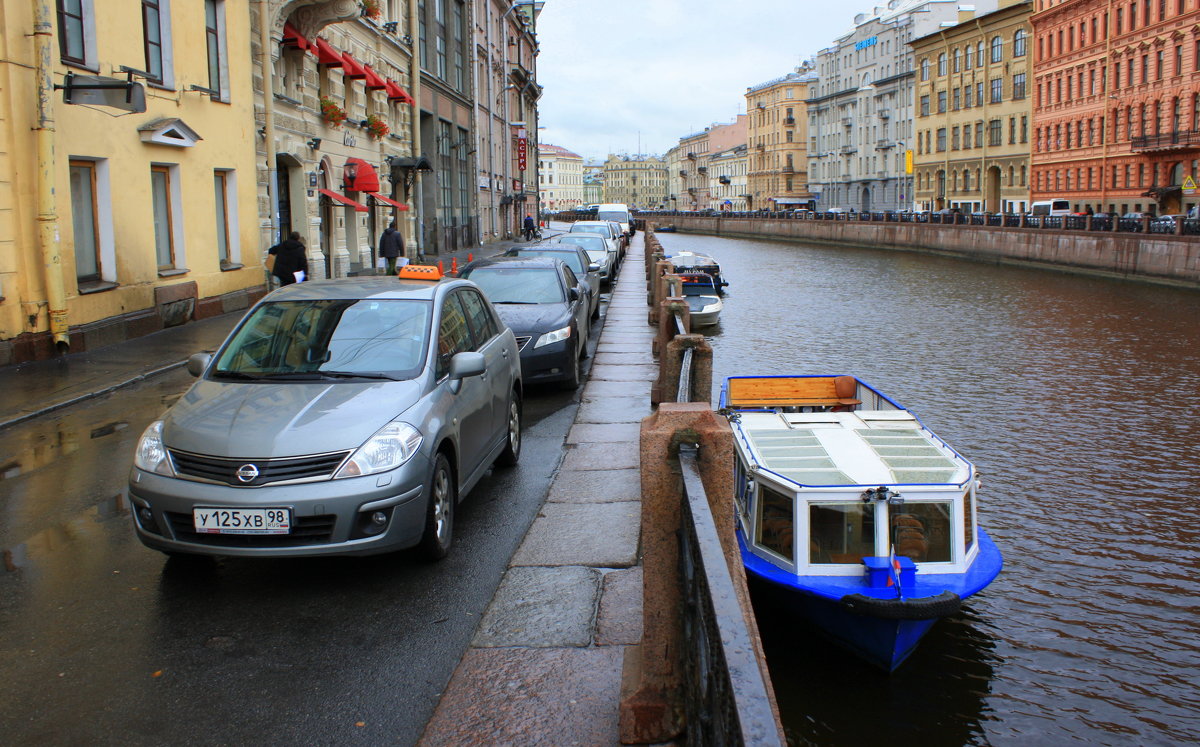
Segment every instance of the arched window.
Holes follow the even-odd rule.
[[[984,44],[981,40],[977,45],[976,50],[977,64],[982,67],[985,63]]]
[[[1027,34],[1023,29],[1018,29],[1014,32],[1013,39],[1013,57],[1023,57],[1026,53]]]
[[[930,63],[928,58],[922,58],[920,65],[920,73],[922,81],[927,81],[929,78]]]
[[[970,170],[964,170],[963,175],[963,191],[967,192],[971,191],[970,182]]]
[[[945,53],[940,53],[937,59],[937,74],[940,76],[944,76],[947,72],[946,65],[947,59]]]
[[[953,58],[952,71],[956,73],[960,72],[961,54],[961,49],[956,48],[953,53]]]
[[[1003,49],[1003,39],[999,36],[994,36],[991,42],[991,56],[990,61],[993,63],[997,63],[1002,61]]]
[[[973,65],[974,50],[972,46],[968,45],[965,49],[965,69],[968,70],[972,69]]]

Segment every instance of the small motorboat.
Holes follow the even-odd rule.
[[[656,233],[672,233],[677,232],[676,226],[672,225],[665,226],[661,226],[654,229]]]
[[[667,261],[671,262],[676,273],[693,275],[697,273],[702,273],[711,277],[717,294],[724,294],[723,288],[729,284],[722,277],[719,263],[712,257],[691,252],[683,251],[666,257]]]
[[[709,327],[718,323],[720,314],[723,309],[723,303],[720,297],[716,295],[689,294],[685,295],[689,310],[690,325],[693,329]]]
[[[937,620],[957,613],[964,600],[986,587],[1002,569],[1002,555],[977,520],[979,481],[976,468],[899,404],[853,376],[744,376],[725,379],[720,398],[721,412],[730,419],[735,441],[734,476],[737,538],[752,591],[798,615],[869,662],[889,672],[901,665]]]

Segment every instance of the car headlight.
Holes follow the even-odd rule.
[[[362,476],[392,470],[404,464],[417,453],[423,438],[420,432],[408,423],[392,422],[381,429],[357,449],[351,457],[335,475],[335,479]]]
[[[143,433],[136,447],[134,463],[137,468],[144,471],[171,476],[175,474],[162,439],[163,421],[159,420],[150,424]]]
[[[571,335],[571,327],[569,325],[564,327],[541,335],[538,339],[534,346],[535,349],[550,344],[568,339]]]

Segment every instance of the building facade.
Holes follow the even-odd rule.
[[[734,147],[713,153],[709,157],[709,191],[716,209],[722,211],[745,211],[750,209],[750,199],[748,183],[749,160],[747,144],[741,144]]]
[[[1075,210],[1123,214],[1132,211],[1159,214],[1183,214],[1200,201],[1192,191],[1200,172],[1200,4],[1193,0],[1157,0],[1153,2],[1103,2],[1099,0],[1060,2],[1037,1],[1032,19],[1036,84],[1033,115],[1032,198],[1037,199],[1068,198]]]
[[[306,4],[275,2],[254,6],[267,9],[265,28],[255,12],[252,29],[257,67],[256,114],[261,135],[256,140],[259,162],[274,166],[259,173],[258,190],[263,248],[273,245],[293,231],[302,235],[308,247],[310,276],[319,279],[375,272],[379,236],[393,221],[406,237],[406,248],[416,255],[420,209],[412,210],[416,190],[409,179],[393,170],[393,163],[412,161],[414,150],[413,46],[406,33],[409,5],[398,0],[378,6],[378,12],[370,15],[338,2]]]
[[[600,204],[604,198],[604,164],[600,162],[584,163],[583,172],[583,205]]]
[[[716,123],[699,132],[680,138],[676,156],[668,158],[678,162],[678,168],[670,173],[678,175],[678,182],[671,178],[671,184],[664,184],[665,198],[673,194],[677,195],[676,204],[667,206],[681,210],[706,210],[715,209],[711,188],[709,154],[747,144],[748,115],[738,115],[732,123]],[[670,190],[671,186],[678,186],[678,192]]]
[[[806,64],[785,76],[746,89],[746,98],[749,171],[743,209],[782,209],[802,206],[811,207],[812,197],[808,185],[808,121],[806,100],[809,96],[809,87],[818,80],[810,64]]]
[[[910,209],[914,206],[912,177],[906,166],[906,153],[914,144],[913,110],[915,98],[913,53],[908,43],[958,21],[958,3],[947,0],[891,0],[886,7],[855,16],[853,29],[816,55],[817,80],[807,101],[809,117],[809,184],[819,210],[835,208],[863,211]],[[985,13],[997,8],[995,0],[975,3],[976,12]]]
[[[916,63],[916,140],[913,157],[916,202],[922,211],[957,207],[965,212],[1026,212],[1029,200],[1029,171],[1032,107],[1031,0],[1001,0],[1001,9],[978,17],[968,10],[961,10],[957,25],[942,28],[911,43]]]
[[[624,156],[610,155],[604,165],[604,203],[624,203],[632,209],[647,209],[656,208],[664,204],[667,194],[667,181],[665,163],[661,158],[650,156]]]
[[[541,90],[536,85],[533,63],[536,50],[535,20],[542,7],[542,2],[513,3],[507,0],[475,0],[474,58],[475,80],[475,160],[480,240],[485,243],[519,235],[524,215],[536,210],[536,183],[528,182],[538,160],[536,142],[536,102]]]
[[[5,52],[0,65],[0,316],[0,365],[47,357],[60,352],[86,350],[246,306],[265,291],[254,195],[256,140],[249,17],[244,3],[210,0],[157,4],[153,13],[144,12],[143,3],[112,5],[85,0],[71,4],[7,3],[0,8],[0,26]]]
[[[538,153],[539,165],[538,170],[542,207],[544,211],[554,212],[575,209],[584,204],[584,190],[583,157],[565,148],[545,143],[540,143]]]

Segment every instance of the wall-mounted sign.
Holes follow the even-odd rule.
[[[856,51],[871,47],[877,45],[877,36],[875,36],[865,39],[856,43],[855,46]]]
[[[527,169],[527,130],[524,126],[516,128],[517,146],[517,152],[518,170],[522,172]]]

